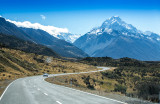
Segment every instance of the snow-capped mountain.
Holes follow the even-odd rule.
[[[128,24],[121,19],[121,18],[117,16],[113,16],[102,23],[103,24],[99,27],[94,28],[89,32],[77,39],[74,43],[74,45],[75,45],[87,53],[91,56],[96,57],[103,57],[107,56],[115,58],[127,57],[134,58],[142,60],[160,60],[160,35],[150,32],[145,32],[145,33],[137,29],[133,26],[130,24]]]
[[[47,32],[51,35],[59,39],[65,40],[66,41],[72,43],[82,35],[72,34],[71,34],[67,28],[61,28],[53,26],[48,26],[50,25],[46,26],[42,25],[38,23],[32,23],[28,21],[20,22],[14,21],[7,19],[6,20],[6,21],[13,23],[18,27],[30,28],[35,29],[39,29]]]
[[[42,26],[38,24],[37,23],[37,27],[35,26],[36,24],[32,25],[30,24],[25,26],[28,26],[28,28],[20,27],[17,26],[13,23],[5,20],[7,19],[0,17],[0,33],[7,35],[12,35],[16,36],[16,37],[26,41],[26,40],[29,41],[34,42],[34,43],[43,45],[48,47],[54,51],[58,54],[64,57],[85,57],[89,56],[85,53],[83,51],[72,44],[61,39],[59,39],[55,37],[47,32],[41,29],[40,30],[40,26],[42,29],[42,27],[47,29],[47,28]],[[65,31],[60,29],[56,31]],[[30,28],[33,27],[35,28]]]
[[[61,34],[56,36],[60,39],[62,39],[68,42],[72,43],[81,36],[83,36],[81,34],[77,34],[65,33],[59,33]]]
[[[92,28],[94,29],[90,31],[89,34],[93,34],[100,35],[103,33],[107,33],[110,34],[114,32],[112,31],[117,31],[122,33],[124,35],[137,36],[141,36],[142,34],[142,32],[141,31],[136,29],[135,27],[130,24],[128,24],[121,20],[121,18],[117,16],[114,16],[110,18],[103,22],[103,23],[100,27],[94,28]],[[114,35],[118,35],[116,34],[111,34]],[[135,33],[134,34],[134,35],[131,34]]]

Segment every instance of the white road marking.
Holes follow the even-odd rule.
[[[47,93],[43,93],[47,96],[49,95]]]
[[[59,85],[56,86],[59,86],[64,87],[72,90],[80,92],[94,96],[99,97],[105,99],[110,100],[124,104],[128,104],[127,103],[113,99],[105,97],[98,95],[97,95],[90,93],[79,90],[78,90],[71,88]],[[111,68],[104,68],[106,69],[98,70],[98,72],[103,71],[110,69]],[[81,72],[79,73],[78,74],[85,73],[91,73],[95,71],[90,71],[88,72]],[[78,73],[74,73],[67,73],[67,75],[72,74],[76,74]],[[100,67],[98,68],[102,68],[104,67]],[[45,81],[45,79],[42,80]],[[46,82],[47,82],[47,81],[46,80]],[[48,81],[48,83],[49,83],[49,82]]]
[[[15,80],[8,85],[2,94],[0,98],[0,102],[2,98],[7,90],[11,84],[12,84],[17,80],[19,79],[17,79]]]
[[[87,92],[84,92],[79,90],[75,90],[76,89],[68,88],[68,87],[65,87],[65,88],[71,89],[76,91],[82,92],[87,94],[94,95],[95,96],[111,100],[113,101],[119,102],[124,104],[128,104],[120,101],[114,100],[114,99],[106,98],[107,97],[99,96],[99,95],[94,95],[95,94],[87,93]],[[9,84],[6,88],[2,95],[1,95],[0,100],[0,102],[5,93],[12,83],[16,81],[16,80]],[[56,101],[58,104],[63,104],[60,102],[59,101]],[[44,93],[47,96],[49,95],[47,93]],[[64,86],[61,86],[61,87],[64,87]],[[35,88],[36,86],[34,85]],[[43,79],[44,81],[46,81]],[[58,85],[59,87],[60,85]],[[74,73],[73,73],[74,74]],[[18,80],[18,79],[17,80]],[[49,82],[48,83],[49,83]]]
[[[57,101],[55,101],[59,104],[63,104],[61,102]]]
[[[67,87],[59,85],[56,86],[64,87],[68,89],[74,90],[75,91],[84,93],[90,95],[98,97],[105,99],[110,100],[124,104],[128,104],[127,103],[113,99],[105,97],[98,95],[97,95],[90,93],[79,90]],[[49,82],[48,81],[48,83],[49,83]]]
[[[40,90],[38,87],[37,90]]]

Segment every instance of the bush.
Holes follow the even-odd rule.
[[[158,102],[158,98],[160,89],[160,81],[154,81],[153,79],[149,81],[147,81],[139,82],[136,87],[138,91],[138,95],[141,99],[142,98],[146,100],[149,100],[154,102]]]
[[[124,95],[126,93],[127,87],[124,86],[119,84],[115,84],[115,86],[114,91],[123,93]]]
[[[119,79],[121,77],[119,75],[114,72],[106,71],[108,72],[101,72],[102,74],[103,75],[108,78],[113,79]]]

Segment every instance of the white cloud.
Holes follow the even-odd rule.
[[[52,26],[48,26],[50,25],[46,26],[42,25],[38,23],[32,23],[28,21],[20,22],[14,21],[7,19],[6,20],[8,21],[15,24],[16,26],[20,27],[31,28],[35,29],[39,29],[43,30],[47,32],[55,37],[59,38],[56,36],[61,34],[59,33],[69,33],[68,29],[66,28],[60,28]]]
[[[43,20],[47,19],[46,18],[46,16],[42,15],[40,15]]]

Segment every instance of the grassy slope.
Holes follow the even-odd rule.
[[[40,75],[44,73],[54,74],[57,73],[61,73],[76,72],[80,72],[92,70],[97,70],[97,68],[91,65],[83,64],[84,63],[73,62],[49,56],[39,55],[32,53],[27,53],[19,50],[4,48],[0,48],[0,95],[2,92],[9,83],[13,80],[17,78],[29,76],[36,75]]]
[[[93,70],[97,68],[91,65],[87,65],[82,63],[75,62],[71,62],[69,61],[47,56],[39,55],[32,53],[26,53],[22,51],[12,49],[4,48],[0,48],[0,80],[6,79],[10,79],[16,76],[19,77],[23,76],[36,75],[46,73],[59,73],[74,72],[87,71],[92,69]],[[51,61],[48,64],[47,60]]]
[[[160,82],[160,63],[158,62],[144,62],[133,59],[128,58],[124,58],[116,60],[109,58],[105,57],[107,58],[91,58],[83,59],[81,62],[90,64],[95,65],[111,66],[118,67],[114,70],[111,70],[103,72],[87,74],[75,75],[62,76],[58,76],[54,79],[60,84],[69,84],[71,79],[73,80],[72,82],[74,86],[83,88],[87,88],[93,90],[105,92],[121,94],[126,95],[132,97],[137,97],[142,98],[149,101],[158,102],[158,97]]]

